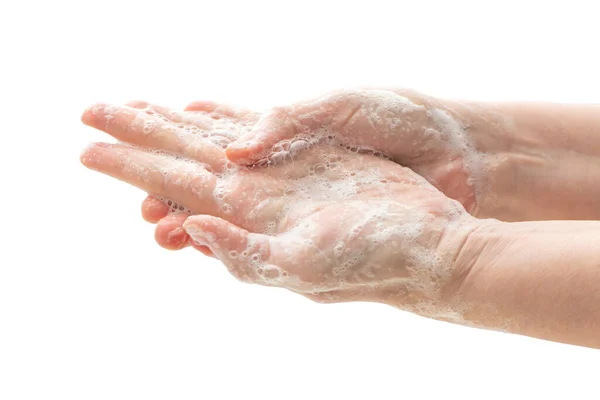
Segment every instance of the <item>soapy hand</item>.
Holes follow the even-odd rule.
[[[411,170],[378,156],[374,150],[341,142],[334,136],[323,139],[320,132],[301,131],[292,141],[280,143],[253,167],[239,166],[228,161],[224,153],[225,141],[215,136],[230,138],[248,132],[254,122],[251,117],[244,123],[233,122],[232,117],[207,118],[207,111],[192,115],[172,112],[155,106],[141,108],[99,105],[89,108],[83,115],[83,122],[108,133],[126,144],[94,144],[82,154],[81,160],[88,167],[134,185],[158,198],[169,199],[181,210],[195,215],[186,219],[183,227],[197,246],[207,246],[228,268],[231,273],[242,281],[286,288],[318,301],[383,301],[430,316],[444,314],[453,289],[467,271],[453,263],[466,238],[477,226],[477,220],[469,216],[459,203],[448,198]]]
[[[337,91],[311,101],[298,103],[288,107],[279,107],[264,115],[253,128],[230,145],[227,150],[227,158],[241,165],[249,165],[261,161],[278,143],[292,141],[301,133],[317,131],[317,140],[334,138],[342,144],[369,146],[375,151],[383,153],[397,163],[409,167],[422,176],[448,196],[461,202],[467,210],[473,214],[476,207],[477,188],[475,172],[480,170],[478,164],[480,160],[467,133],[468,128],[457,114],[450,109],[448,102],[442,102],[414,91],[400,90],[359,89]]]
[[[458,199],[470,213],[475,214],[477,206],[477,191],[481,192],[483,184],[475,172],[482,170],[479,154],[474,150],[468,133],[468,120],[463,113],[452,110],[450,101],[443,102],[411,90],[344,90],[332,93],[313,101],[277,108],[260,118],[259,114],[233,109],[227,106],[206,102],[193,103],[185,110],[229,116],[235,124],[240,118],[245,118],[245,130],[230,130],[228,139],[232,143],[227,150],[227,156],[234,162],[244,165],[265,163],[265,152],[270,152],[269,157],[281,158],[286,149],[276,143],[290,146],[300,132],[315,132],[312,142],[335,138],[340,145],[347,146],[357,144],[389,157],[393,160],[416,171],[450,198]],[[180,215],[168,215],[169,208],[151,195],[143,204],[142,212],[145,219],[157,223],[156,240],[162,246],[169,249],[180,249],[187,243],[183,230],[178,228],[185,218]],[[253,123],[248,125],[246,115],[252,115]]]

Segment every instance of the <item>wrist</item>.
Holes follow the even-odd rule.
[[[505,227],[507,223],[494,219],[480,219],[468,216],[463,224],[449,230],[446,235],[447,239],[446,243],[442,242],[441,250],[446,248],[448,264],[451,271],[450,278],[444,288],[443,294],[441,298],[440,307],[447,310],[453,310],[455,322],[466,323],[468,319],[469,304],[465,303],[465,298],[469,298],[466,289],[470,286],[479,269],[494,262],[498,255],[504,251],[503,243],[499,238],[505,238]]]
[[[540,144],[535,141],[533,132],[517,126],[510,116],[496,109],[490,104],[483,103],[449,102],[449,106],[460,120],[474,153],[467,161],[466,165],[475,193],[475,207],[468,211],[477,218],[493,218],[506,221],[521,220],[523,216],[528,214],[529,197],[523,190],[532,190],[531,183],[526,187],[522,181],[522,172],[530,167],[534,169],[543,169],[544,158],[539,156]]]
[[[385,285],[380,288],[376,301],[390,305],[425,317],[456,322],[464,322],[460,314],[463,308],[461,303],[463,282],[470,275],[470,271],[475,265],[477,258],[476,250],[480,240],[476,232],[491,224],[502,224],[498,221],[490,220],[479,220],[465,213],[459,217],[448,220],[440,218],[440,222],[428,237],[431,243],[435,243],[431,256],[426,257],[427,261],[409,269],[407,276],[403,279],[398,279],[391,285]],[[389,265],[398,266],[407,260],[396,260],[394,254],[390,254]],[[386,244],[386,248],[393,247]]]
[[[480,218],[495,218],[507,221],[564,219],[600,219],[600,188],[596,183],[600,178],[600,122],[591,118],[579,120],[573,117],[580,108],[556,105],[514,104],[479,104],[458,106],[475,148],[482,159],[473,177],[477,185],[477,206],[474,215]],[[581,113],[591,111],[582,106]]]

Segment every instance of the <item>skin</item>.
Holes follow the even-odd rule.
[[[511,221],[550,220],[562,219],[577,220],[600,220],[600,186],[595,184],[600,177],[600,107],[592,105],[568,105],[525,103],[482,103],[437,99],[412,90],[400,89],[387,90],[369,89],[365,90],[342,90],[265,113],[252,130],[229,146],[226,154],[231,161],[244,165],[258,161],[279,141],[292,139],[298,130],[324,128],[343,140],[369,146],[385,153],[393,160],[416,171],[446,195],[458,200],[473,216]],[[209,102],[196,102],[186,109],[191,112],[225,112],[229,115],[251,114],[246,110],[239,110]],[[444,136],[452,138],[452,134],[431,115],[433,109],[439,117],[440,112],[451,117],[462,132],[451,140],[435,140],[443,136],[423,133],[447,131]],[[173,249],[173,245],[164,239],[170,235],[159,222],[157,241],[161,246]],[[387,119],[372,124],[373,110],[386,110]],[[456,143],[465,143],[468,151],[456,150]],[[177,226],[168,218],[168,227]],[[167,211],[162,211],[161,218],[167,216]],[[418,107],[406,107],[407,102]]]
[[[229,159],[242,165],[251,164],[264,157],[264,153],[281,140],[291,140],[299,131],[322,129],[342,140],[372,147],[387,154],[395,162],[413,169],[448,196],[461,202],[470,213],[476,217],[515,221],[570,219],[600,219],[600,165],[600,106],[529,103],[479,103],[434,98],[411,90],[401,89],[358,89],[333,92],[312,100],[277,108],[266,114],[251,131],[229,146],[227,153]]]
[[[374,89],[360,90],[345,90],[334,92],[313,100],[295,104],[289,107],[279,107],[264,115],[252,130],[227,147],[227,156],[231,160],[242,165],[252,164],[263,158],[281,140],[293,140],[299,132],[325,129],[324,137],[332,136],[344,143],[366,145],[385,154],[396,163],[406,166],[417,172],[449,197],[457,200],[472,214],[476,213],[476,188],[469,181],[473,176],[467,165],[469,161],[468,155],[462,147],[469,146],[467,138],[460,131],[460,121],[454,126],[454,116],[447,106],[441,102],[410,91],[397,91]]]
[[[542,339],[600,349],[600,221],[562,221],[504,222],[486,220],[484,224],[467,239],[457,262],[469,271],[458,290],[463,301],[471,306],[463,317],[478,326],[507,331]]]
[[[118,139],[144,148],[136,148],[121,144],[96,143],[85,150],[80,159],[85,166],[134,185],[147,192],[166,197],[189,209],[194,216],[186,218],[183,227],[196,246],[207,246],[228,268],[233,275],[245,282],[284,287],[318,301],[393,301],[398,306],[435,317],[439,311],[452,305],[454,288],[464,273],[453,263],[468,233],[475,228],[476,222],[458,202],[448,198],[411,170],[383,158],[328,144],[303,148],[296,153],[293,162],[272,163],[261,167],[237,167],[226,159],[224,150],[201,135],[188,133],[196,123],[155,105],[151,113],[139,108],[110,106],[99,104],[87,109],[82,118],[86,124],[105,131]],[[171,152],[159,154],[148,152],[148,147]]]
[[[320,164],[332,154],[340,155],[344,171],[367,171],[370,177],[384,172],[386,183],[369,188],[357,198],[328,196],[320,185],[314,209],[303,203],[298,209],[282,207],[259,215],[258,219],[237,221],[223,214],[219,220],[211,216],[164,215],[165,205],[152,198],[145,200],[143,211],[145,218],[164,227],[165,231],[182,230],[193,236],[195,248],[210,250],[225,263],[233,274],[244,281],[286,287],[317,301],[377,301],[430,317],[568,343],[600,348],[600,300],[597,279],[600,262],[600,223],[567,221],[509,223],[471,217],[459,206],[410,171],[401,179],[399,174],[389,181],[387,173],[400,166],[385,160],[322,143],[265,167],[236,170],[234,176],[243,176],[232,188],[241,188],[244,181],[261,182],[251,189],[245,188],[239,192],[254,193],[257,187],[269,187],[268,180],[278,181],[272,188],[292,187],[297,190],[315,183],[311,176],[297,175],[296,166]],[[85,165],[137,185],[150,193],[148,172],[182,162],[170,157],[167,164],[135,149],[100,145],[87,150],[81,158]],[[362,230],[364,236],[352,239],[345,249],[370,249],[355,263],[356,254],[349,254],[342,260],[336,259],[338,252],[333,244],[353,229],[343,223],[378,207],[371,202],[376,199],[385,199],[385,214],[394,216]],[[419,223],[432,217],[438,223],[428,223],[415,238],[398,235],[396,243],[413,240],[420,250],[411,254],[409,249],[390,251],[390,239],[385,240],[386,245],[374,248],[367,238],[383,229],[415,224],[413,217],[421,212],[429,218],[419,218]],[[498,195],[480,198],[477,185],[470,185],[467,164],[453,152],[455,165],[463,165],[458,171],[467,172],[466,185],[451,186],[445,189],[459,188],[455,196],[475,214],[498,211]],[[156,143],[135,143],[135,129],[123,131],[96,116],[90,117],[88,110],[82,119],[88,124],[104,130],[121,140],[152,148]],[[206,213],[206,198],[190,201],[181,189],[166,185],[161,174],[162,195],[185,205],[194,213]],[[238,257],[250,239],[261,255],[262,272],[258,275],[250,260]],[[502,213],[517,204],[528,205],[528,189],[510,192],[514,198]],[[558,212],[574,214],[560,199],[550,199],[548,217]],[[277,229],[267,235],[253,236],[265,228],[252,223],[277,220]],[[242,208],[258,204],[247,199],[239,203],[231,202],[237,216],[253,214]],[[576,115],[564,114],[561,118],[584,121],[588,114],[581,112]],[[193,153],[202,160],[215,160],[210,150]],[[292,253],[271,255],[272,248],[293,248]],[[461,188],[473,188],[476,197],[460,196]],[[301,237],[319,238],[311,246],[298,242]],[[491,133],[484,141],[491,148],[497,140]],[[269,203],[276,204],[282,197],[268,193]],[[488,190],[501,186],[492,179],[485,183]],[[302,231],[301,220],[316,223]],[[333,174],[331,182],[338,182],[348,178]],[[526,117],[515,112],[514,120],[529,121]],[[374,265],[383,266],[376,274],[368,273]],[[498,166],[489,177],[503,176]],[[182,248],[189,241],[182,238],[175,247]],[[339,265],[351,265],[340,276]],[[474,122],[470,128],[474,135],[480,130]],[[426,161],[422,167],[417,161],[415,169],[427,170]],[[420,187],[407,191],[400,190],[399,186]],[[190,173],[189,169],[182,167],[175,172]],[[288,204],[300,204],[301,195]],[[439,185],[444,179],[428,177]],[[446,172],[455,173],[458,169],[442,168]],[[550,143],[547,138],[531,144]],[[512,171],[527,171],[521,165]],[[580,183],[567,184],[566,191]],[[505,152],[502,160],[512,160]],[[287,216],[281,224],[281,211]],[[309,179],[296,186],[298,179]],[[583,217],[593,215],[591,208]],[[135,165],[124,168],[133,159]],[[321,209],[325,198],[330,202]],[[512,162],[524,159],[514,156]],[[302,266],[293,260],[304,260]],[[261,170],[264,175],[251,175]],[[344,206],[352,210],[344,214]]]

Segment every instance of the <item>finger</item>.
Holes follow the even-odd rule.
[[[186,213],[190,216],[190,212],[181,205],[169,199],[163,198],[161,196],[150,194],[146,198],[142,203],[142,217],[147,221],[151,223],[156,223],[170,213]]]
[[[186,112],[182,113],[163,106],[142,101],[134,101],[126,103],[126,106],[133,108],[144,110],[148,114],[158,116],[159,118],[180,124],[181,123],[196,126],[202,130],[210,130],[212,119],[209,115],[201,114],[193,114]]]
[[[231,141],[236,139],[244,132],[248,131],[244,124],[237,120],[232,118],[224,113],[219,113],[215,111],[211,114],[195,112],[179,112],[162,106],[151,104],[146,107],[146,112],[168,121],[175,123],[181,129],[187,129],[190,134],[204,138],[203,142],[207,142],[211,143],[219,148],[218,154],[223,158],[224,154],[223,150]],[[194,127],[198,128],[196,130],[192,129]],[[232,116],[234,111],[231,111]],[[223,147],[223,140],[225,144]]]
[[[212,126],[213,120],[209,115],[197,113],[182,112],[159,105],[146,103],[145,107],[143,107],[147,114],[155,115],[162,119],[178,124],[191,125],[197,127],[202,132],[210,131]],[[141,101],[140,105],[144,103]]]
[[[185,109],[188,114],[193,116],[198,115],[198,117],[209,118],[212,120],[212,127],[208,139],[218,146],[224,149],[233,141],[249,131],[255,125],[260,115],[249,110],[216,103],[207,101],[200,101],[189,104]]]
[[[300,127],[288,108],[279,108],[272,111],[260,119],[250,132],[243,135],[234,142],[229,145],[226,150],[226,155],[229,160],[242,165],[251,164],[265,157],[272,147],[276,144],[284,140],[288,140],[294,138],[297,134]]]
[[[210,126],[210,119],[208,115],[203,119],[197,114],[192,114],[185,112],[182,113],[164,106],[153,104],[143,101],[136,100],[124,104],[129,107],[143,110],[150,115],[156,115],[167,120],[178,123],[186,123],[195,124],[204,129],[208,129]]]
[[[152,196],[147,196],[142,203],[142,216],[145,221],[152,223],[158,223],[160,220],[168,215],[170,207],[159,199]]]
[[[214,152],[220,157],[221,165],[225,160],[223,149],[233,140],[240,136],[241,130],[248,131],[247,124],[255,122],[250,119],[246,120],[241,119],[232,119],[231,115],[236,115],[233,109],[221,112],[216,109],[214,113],[196,112],[179,112],[162,106],[141,101],[134,101],[127,104],[134,108],[143,109],[146,113],[168,122],[169,121],[177,124],[178,129],[185,129],[187,133],[202,137],[205,140],[200,140],[200,144],[209,143],[220,150]],[[226,118],[221,123],[217,122],[222,118]],[[199,128],[196,131],[193,127]]]
[[[179,124],[193,125],[197,127],[202,131],[210,134],[214,126],[214,120],[226,117],[231,119],[242,120],[247,116],[251,114],[251,110],[241,109],[208,101],[202,102],[195,102],[188,105],[182,113],[163,106],[142,101],[133,101],[125,104],[129,107],[145,110],[146,113],[157,116],[162,119],[170,121]]]
[[[196,101],[187,105],[184,110],[188,112],[203,112],[211,114],[214,117],[227,117],[237,119],[243,119],[252,112],[247,109],[238,108],[231,106],[217,103],[209,101]]]
[[[311,101],[298,104],[291,107],[284,107],[276,108],[259,120],[250,132],[244,135],[228,146],[226,154],[230,160],[239,164],[251,164],[266,157],[273,151],[295,152],[294,146],[301,148],[305,145],[305,141],[281,143],[281,149],[273,148],[278,143],[291,140],[300,133],[314,134],[319,128],[331,128],[335,130],[344,126],[357,112],[360,108],[360,97],[356,95],[355,91],[342,90]]]
[[[288,275],[279,268],[269,264],[271,242],[272,238],[266,235],[251,233],[222,219],[206,215],[198,215],[187,218],[183,226],[185,230],[196,244],[208,246],[216,257],[224,263],[230,272],[239,280],[249,283],[258,283],[266,285],[281,285],[281,281]]]
[[[318,129],[332,124],[333,120],[337,121],[338,118],[332,118],[334,116],[332,109],[311,104],[307,106],[298,106],[294,108],[277,108],[261,118],[251,130],[229,145],[226,150],[226,155],[229,160],[242,165],[252,164],[272,154],[279,152],[293,154],[305,147],[309,143],[304,140],[289,142],[301,133],[314,134]]]
[[[155,241],[162,247],[169,250],[179,250],[191,246],[206,256],[215,257],[208,247],[194,244],[183,228],[184,221],[188,218],[188,214],[174,214],[163,218],[159,221],[155,229]]]
[[[204,213],[218,216],[219,210],[213,193],[218,179],[199,164],[191,161],[181,160],[168,156],[146,152],[138,149],[119,144],[96,143],[88,147],[81,155],[81,162],[87,167],[133,185],[146,192],[166,197],[191,210],[196,213]]]
[[[143,109],[149,106],[149,103],[144,101],[139,100],[135,100],[124,104],[127,106],[133,108],[139,109]]]
[[[188,104],[184,109],[184,111],[189,112],[203,112],[210,113],[214,111],[219,108],[220,104],[210,101],[196,101]]]
[[[188,246],[189,238],[182,225],[189,215],[181,213],[182,214],[173,214],[165,217],[158,221],[155,230],[155,241],[162,247],[169,250],[179,250]]]
[[[178,125],[171,121],[159,118],[141,109],[124,106],[112,106],[104,104],[98,104],[87,109],[82,116],[82,122],[87,125],[103,131],[121,141],[148,148],[158,149],[192,158],[210,165],[212,169],[220,171],[225,161],[223,150],[218,146],[202,139],[202,135],[197,135],[198,128],[191,129],[189,125]]]

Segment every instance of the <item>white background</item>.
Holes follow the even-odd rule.
[[[82,110],[95,101],[120,103],[137,98],[179,108],[193,100],[217,100],[257,109],[314,96],[335,88],[368,85],[411,87],[432,95],[475,99],[600,102],[599,19],[593,2],[490,2],[366,1],[362,2],[154,1],[13,1],[0,4],[1,209],[0,252],[0,399],[406,399],[439,398],[484,399],[599,398],[600,351],[434,322],[377,304],[318,305],[285,291],[240,284],[218,263],[190,250],[170,253],[154,244],[153,227],[142,220],[138,209],[144,193],[83,168],[77,158],[87,142],[109,139],[78,122]]]

